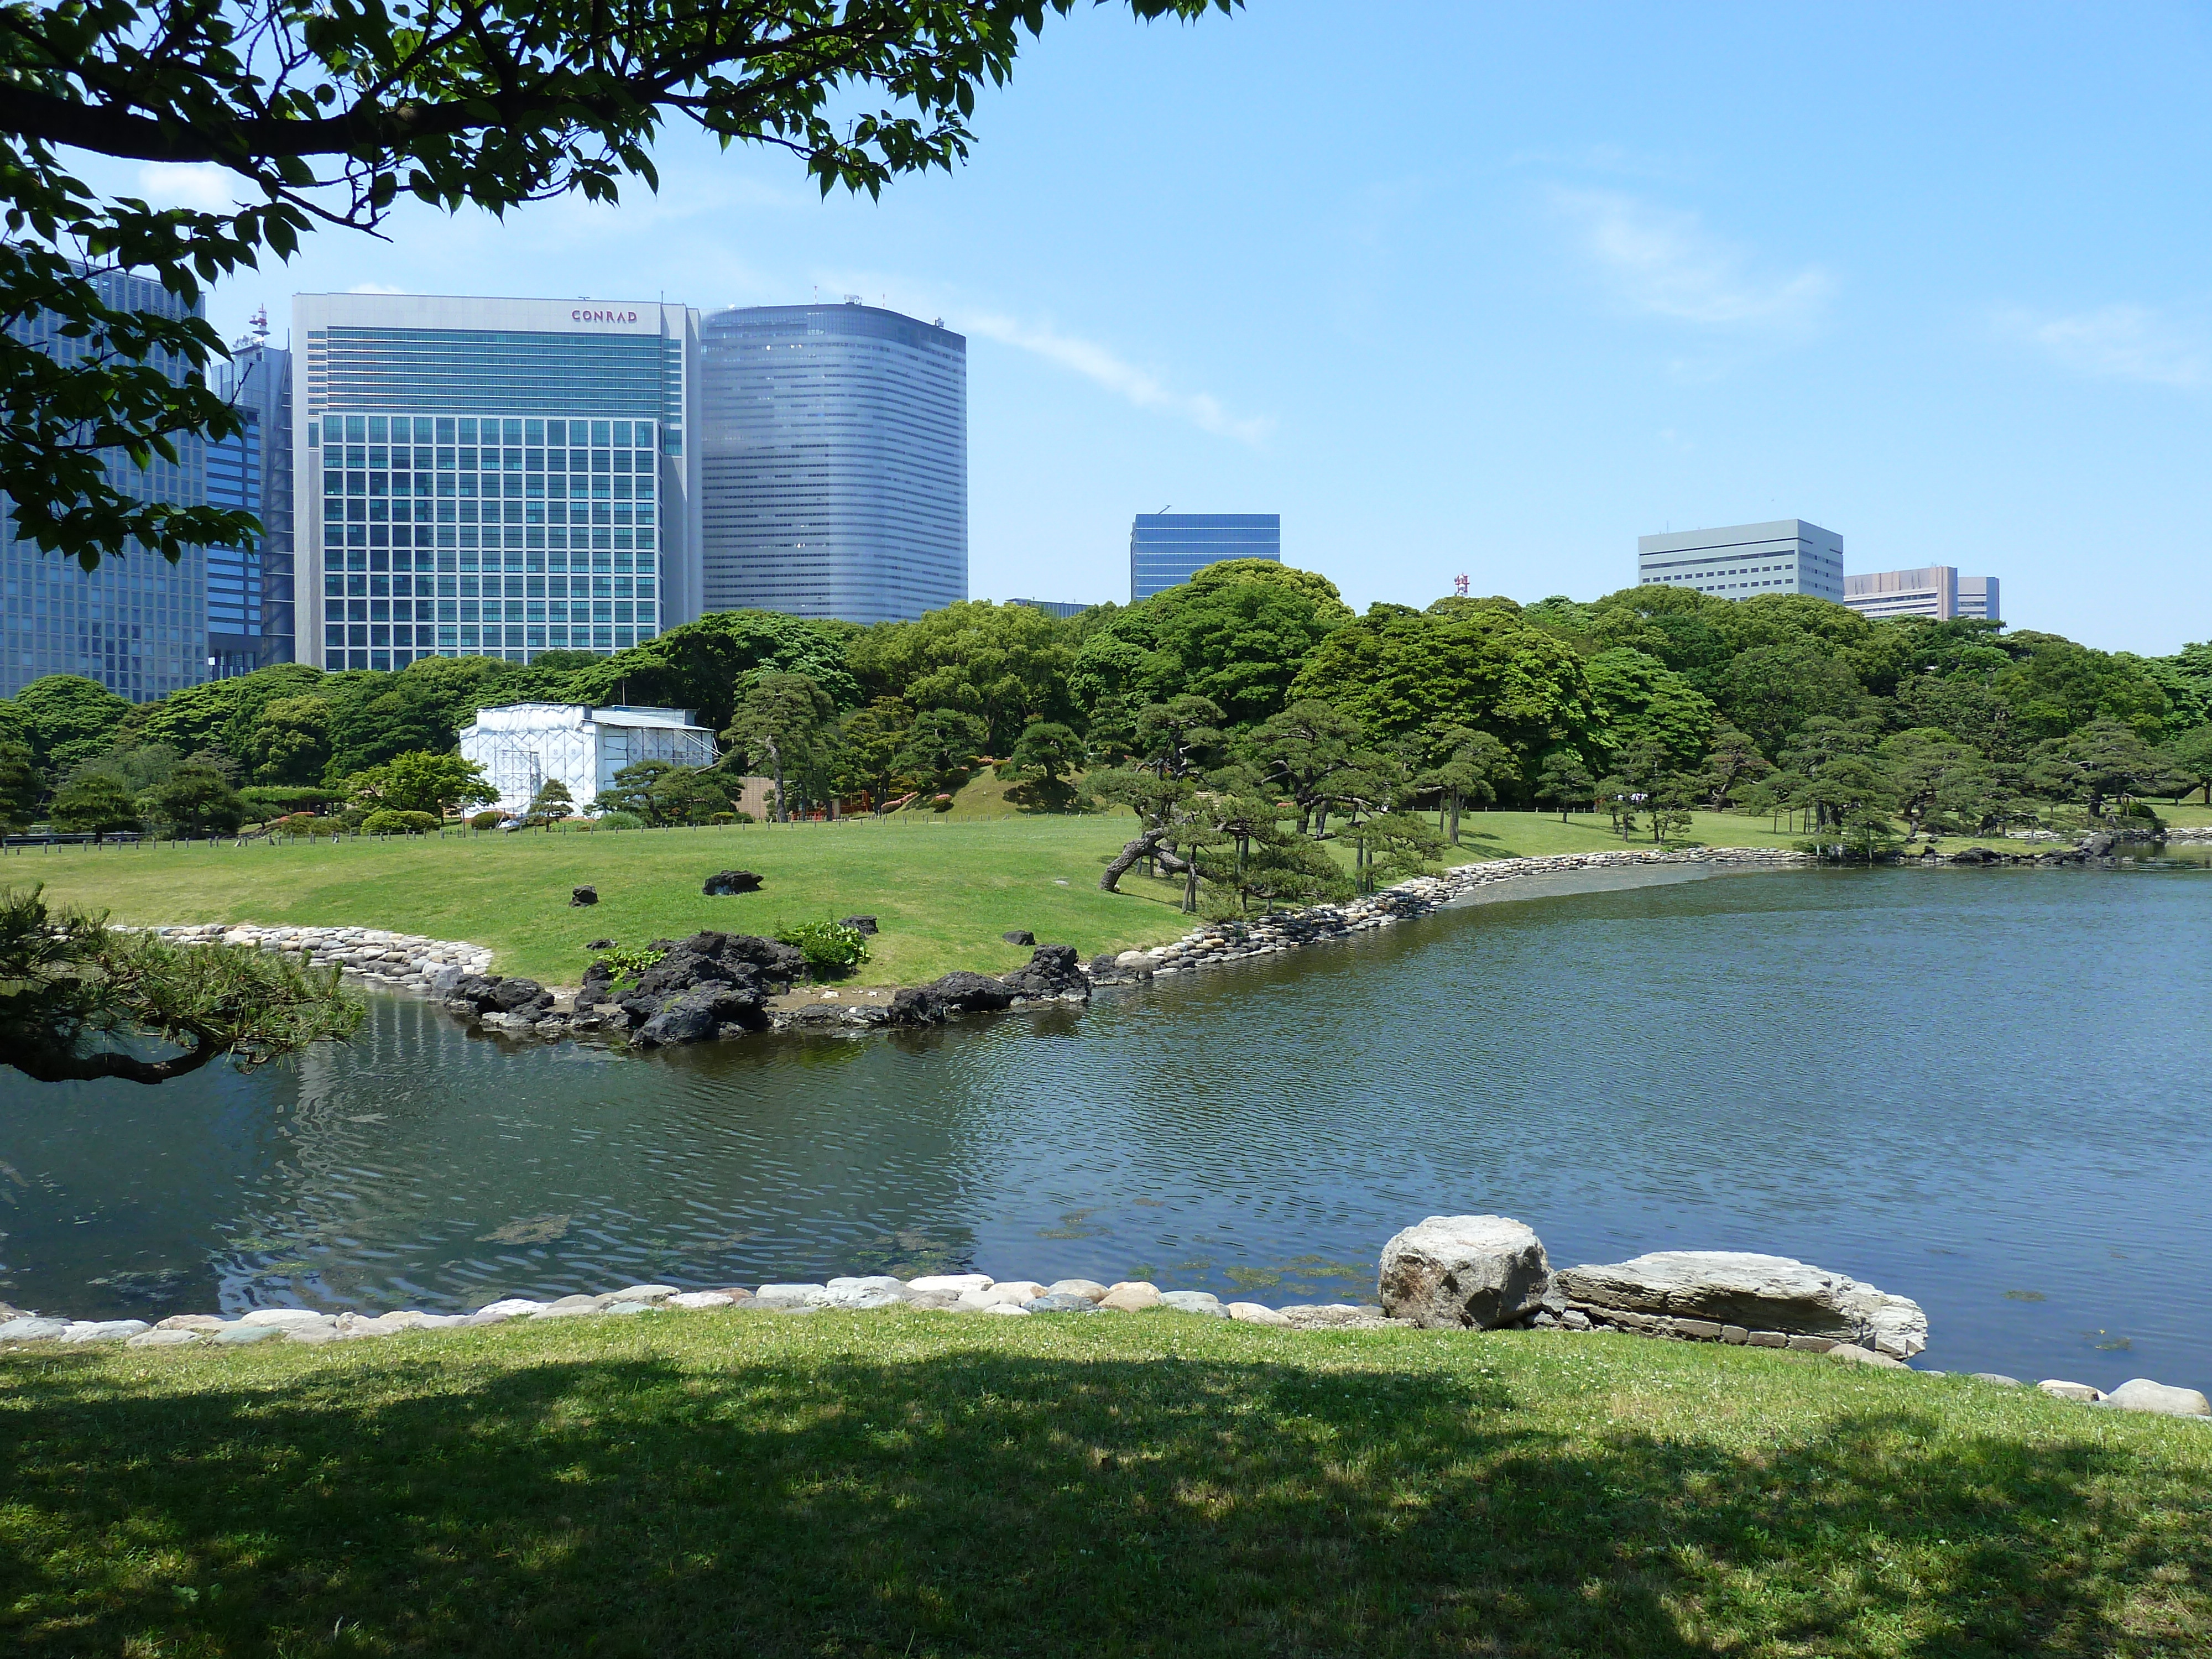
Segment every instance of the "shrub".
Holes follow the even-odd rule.
[[[370,836],[417,835],[434,832],[440,828],[440,821],[434,815],[419,811],[398,811],[382,808],[368,815],[362,823],[361,832]]]
[[[502,820],[504,815],[498,811],[486,810],[474,814],[468,821],[471,828],[481,831],[495,829]]]
[[[817,977],[841,977],[870,958],[865,938],[858,929],[833,921],[804,922],[780,929],[775,936],[780,942],[799,948],[806,961],[811,974]]]
[[[603,830],[635,830],[645,827],[645,821],[640,815],[625,811],[617,810],[601,813],[592,823],[592,827]]]

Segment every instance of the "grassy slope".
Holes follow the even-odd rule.
[[[377,927],[491,945],[501,971],[570,983],[581,973],[587,941],[606,936],[630,945],[707,928],[769,933],[787,921],[872,912],[884,928],[859,983],[915,983],[956,968],[1000,972],[1027,958],[999,936],[1018,927],[1091,954],[1156,943],[1184,932],[1176,884],[1126,878],[1119,897],[1097,891],[1098,871],[1129,834],[1128,817],[1013,814],[996,779],[972,783],[951,813],[906,812],[890,821],[580,835],[522,834],[424,841],[27,852],[0,860],[0,882],[44,881],[52,898],[105,908],[125,922],[241,921]],[[1449,861],[1650,847],[1648,833],[1623,841],[1601,816],[1479,811],[1462,817],[1462,842]],[[1769,830],[1766,820],[1700,812],[1687,838],[1716,845],[1790,847],[1798,836]],[[708,900],[698,890],[706,875],[727,866],[755,869],[769,878],[762,895]],[[570,908],[569,889],[590,883],[602,896],[596,908]]]
[[[1282,1333],[1165,1314],[1000,1322],[929,1315],[672,1315],[322,1347],[7,1356],[0,1381],[0,1646],[16,1655],[497,1654],[951,1656],[1115,1655],[2185,1656],[2212,1644],[2212,1427],[2106,1413],[1966,1380],[1864,1371],[1803,1355],[1547,1334]]]

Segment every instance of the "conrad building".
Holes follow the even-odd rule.
[[[968,597],[966,340],[941,326],[848,300],[843,304],[743,307],[708,313],[702,326],[702,604],[708,611],[750,607],[860,623],[907,619]]]
[[[681,305],[374,295],[310,295],[295,298],[294,554],[298,593],[297,656],[329,669],[397,669],[422,655],[484,654],[523,662],[546,649],[623,650],[699,614],[696,455],[690,440],[696,410],[697,313]]]
[[[1804,520],[1796,519],[1638,538],[1638,584],[1680,586],[1734,600],[1776,592],[1808,594],[1841,603],[1845,593],[1841,536]]]

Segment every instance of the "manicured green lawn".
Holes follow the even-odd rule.
[[[627,945],[708,928],[769,933],[791,921],[874,913],[882,930],[857,983],[917,983],[957,968],[1004,972],[1028,958],[1000,936],[1016,928],[1091,955],[1162,942],[1187,931],[1177,882],[1126,877],[1119,896],[1097,890],[1100,870],[1132,832],[1129,817],[1014,814],[995,779],[972,784],[952,814],[908,812],[886,821],[586,834],[526,832],[423,840],[21,851],[0,859],[0,883],[45,882],[50,898],[108,910],[123,923],[231,921],[377,927],[491,945],[499,971],[569,984],[581,975],[590,940],[611,937]],[[1647,832],[1623,840],[1602,815],[1472,811],[1447,862],[1651,847]],[[1698,813],[1686,839],[1714,845],[1790,848],[1801,836],[1735,814]],[[699,890],[707,875],[727,867],[750,868],[768,878],[761,894],[709,900]],[[570,908],[570,890],[588,883],[601,895],[596,908]]]
[[[17,1656],[702,1655],[881,1656],[1121,1655],[1935,1656],[2185,1656],[2212,1648],[2212,1427],[2105,1413],[1965,1380],[1862,1370],[1808,1356],[1559,1334],[1285,1333],[1167,1313],[1002,1321],[917,1314],[662,1314],[323,1346],[0,1355],[0,1649]]]
[[[1047,817],[951,823],[919,813],[891,820],[569,835],[532,832],[418,840],[31,851],[0,860],[0,882],[46,882],[49,898],[110,909],[118,922],[152,923],[212,921],[374,927],[492,945],[499,971],[573,984],[590,959],[584,945],[603,937],[631,945],[708,928],[766,934],[789,922],[873,913],[882,928],[858,980],[870,983],[916,983],[956,968],[1003,972],[1028,959],[1029,951],[1003,943],[1005,931],[1029,928],[1042,941],[1076,945],[1084,955],[1156,943],[1186,931],[1168,884],[1127,881],[1120,897],[1097,890],[1102,867],[1128,835],[1129,818]],[[734,866],[767,878],[758,894],[708,899],[700,891],[706,876]],[[588,883],[600,896],[596,907],[571,908],[571,889]]]

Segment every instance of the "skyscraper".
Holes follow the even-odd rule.
[[[1233,559],[1258,559],[1280,562],[1279,514],[1138,514],[1133,520],[1130,546],[1130,603],[1134,604],[1187,580],[1206,565]]]
[[[1999,579],[1961,577],[1954,567],[1939,566],[1850,575],[1841,603],[1870,617],[1921,616],[1938,621],[1959,618],[1998,619]]]
[[[0,502],[0,692],[7,696],[43,676],[66,672],[90,678],[134,701],[146,701],[206,678],[205,552],[189,549],[176,564],[133,542],[88,574],[71,559],[40,550],[15,535],[12,511]],[[205,501],[204,444],[186,435],[176,440],[177,461],[153,458],[143,470],[118,451],[106,457],[110,480],[136,498],[190,506]],[[187,307],[154,279],[106,271],[93,277],[106,304],[173,316],[201,313],[198,303]],[[11,332],[66,362],[81,357],[86,343],[62,334],[60,318],[42,311],[9,325]]]
[[[1843,544],[1840,536],[1802,520],[1790,520],[1641,537],[1638,540],[1638,584],[1683,586],[1723,598],[1740,599],[1775,592],[1809,594],[1841,603],[1844,598]]]
[[[264,534],[251,556],[229,550],[210,550],[210,652],[217,676],[295,659],[293,481],[292,353],[268,341],[266,313],[257,313],[249,332],[234,343],[232,359],[217,381],[218,390],[258,427],[258,445],[251,459],[210,453],[210,493],[228,486],[230,477],[252,472]],[[246,630],[237,637],[252,644],[234,647],[225,635],[230,623],[232,560],[241,603],[240,621]],[[234,656],[252,658],[239,667],[228,665]]]
[[[702,326],[702,604],[709,611],[750,607],[863,623],[908,618],[967,597],[967,464],[965,338],[944,328],[849,299],[842,304],[735,308],[708,314]]]
[[[210,546],[206,550],[207,669],[210,678],[222,678],[248,672],[263,665],[264,609],[263,543],[250,546]],[[263,428],[258,409],[241,404],[238,410],[245,423],[243,432],[206,444],[207,501],[211,505],[252,513],[265,525]]]
[[[523,662],[544,649],[622,650],[698,615],[696,462],[686,446],[696,401],[697,313],[676,304],[319,294],[295,298],[295,347],[301,357],[293,455],[298,579],[314,619],[299,627],[300,658],[331,669],[397,669],[422,655],[489,654]]]

